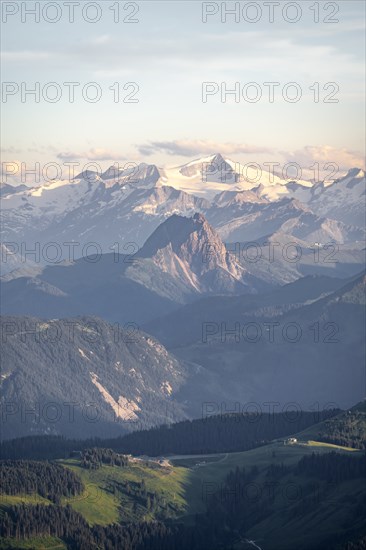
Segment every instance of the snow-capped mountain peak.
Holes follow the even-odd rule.
[[[365,199],[366,195],[365,178],[365,173],[362,169],[354,168],[348,171],[346,175],[338,179],[329,185],[319,184],[314,186],[311,191],[311,196],[308,202],[310,208],[319,215],[335,219],[347,224],[355,226],[364,227],[365,223]]]
[[[330,185],[285,181],[262,171],[255,177],[256,167],[243,166],[217,153],[174,168],[161,168],[154,164],[141,163],[137,165],[130,163],[117,170],[115,165],[109,167],[101,176],[92,171],[80,173],[73,181],[55,180],[33,187],[1,187],[2,201],[1,218],[3,242],[24,243],[31,249],[35,242],[81,242],[75,257],[81,257],[84,243],[97,242],[103,252],[109,252],[115,242],[122,248],[132,242],[135,252],[162,222],[174,214],[191,218],[197,212],[203,214],[212,226],[226,242],[244,242],[280,231],[299,235],[304,240],[316,238],[326,242],[327,235],[337,242],[361,241],[365,221],[364,211],[365,193],[365,172],[358,168],[350,169],[347,174]],[[241,179],[243,173],[250,176],[251,182]]]

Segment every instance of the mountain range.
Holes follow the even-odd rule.
[[[277,254],[276,262],[264,258],[257,262],[243,255],[246,248],[225,246],[219,234],[202,214],[196,213],[192,218],[174,214],[161,224],[134,255],[124,255],[112,253],[84,257],[73,261],[64,261],[54,265],[29,264],[16,270],[17,277],[12,272],[2,277],[0,288],[3,314],[28,315],[50,318],[68,317],[83,314],[100,316],[112,322],[133,322],[139,325],[151,321],[203,296],[257,294],[296,280],[308,274],[330,274],[334,277],[349,276],[362,269],[362,250],[347,254],[343,251],[344,264],[339,259],[339,255],[328,263],[318,262],[313,249],[300,240],[293,237],[290,253],[286,250],[287,235],[275,233],[276,240],[261,244],[260,253],[271,250]],[[301,255],[300,259],[291,260],[294,245],[299,248]]]
[[[196,418],[208,413],[238,412],[251,404],[264,412],[272,405],[277,413],[284,410],[289,402],[300,410],[322,409],[330,403],[335,407],[349,407],[355,399],[362,398],[364,390],[365,274],[347,280],[333,279],[322,276],[305,277],[295,282],[259,295],[213,296],[197,300],[140,327],[130,323],[113,325],[95,316],[55,318],[3,315],[1,321],[2,343],[1,400],[3,419],[3,438],[32,434],[62,434],[71,437],[114,436],[138,429],[188,418]]]
[[[91,253],[88,244],[95,243],[94,249],[103,252],[135,253],[161,223],[174,214],[190,217],[197,213],[203,214],[225,243],[254,241],[272,237],[278,233],[297,239],[309,246],[315,243],[337,243],[344,250],[359,249],[364,238],[365,173],[360,169],[352,169],[343,177],[329,184],[304,181],[288,181],[261,170],[258,177],[256,168],[245,166],[216,154],[170,169],[165,169],[143,163],[123,169],[112,166],[100,175],[91,171],[81,172],[72,181],[56,180],[34,187],[1,185],[2,204],[1,221],[3,243],[24,260],[34,260],[35,256],[25,251],[40,247],[36,263],[55,263],[65,259],[76,259]],[[2,261],[2,275],[15,272],[10,262]]]
[[[200,416],[208,402],[215,409],[236,407],[238,403],[297,403],[305,410],[313,405],[309,401],[346,407],[364,396],[364,335],[365,327],[364,226],[361,215],[366,175],[357,168],[333,183],[289,182],[265,174],[253,184],[242,178],[244,167],[217,154],[170,170],[145,164],[119,171],[113,166],[101,175],[85,171],[71,182],[56,181],[33,188],[2,186],[2,275],[0,281],[4,358],[2,365],[1,398],[8,418],[4,437],[33,433],[60,433],[72,436],[116,434],[140,427]],[[103,415],[98,425],[86,425],[81,412],[75,422],[23,422],[19,402],[27,409],[53,402],[60,408],[66,398],[73,402],[95,402]],[[55,342],[41,336],[57,326],[61,327],[62,337]],[[71,341],[63,335],[68,326],[75,325],[75,337]],[[82,337],[96,332],[104,335],[96,342]],[[35,326],[39,332],[39,340],[28,339]],[[254,180],[254,171],[246,174]],[[75,257],[67,257],[72,249]]]

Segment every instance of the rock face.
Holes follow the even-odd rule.
[[[197,213],[191,218],[186,218],[174,215],[156,229],[137,255],[143,258],[149,258],[163,271],[170,274],[184,285],[199,293],[228,293],[244,291],[247,284],[245,280],[246,273],[244,269],[227,250],[217,232],[212,228],[203,215]]]

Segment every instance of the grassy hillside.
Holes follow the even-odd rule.
[[[166,468],[162,467],[152,468],[136,463],[131,463],[125,468],[104,465],[97,470],[88,470],[82,467],[79,461],[74,459],[58,461],[64,466],[73,470],[82,480],[86,489],[82,495],[62,500],[63,504],[70,503],[75,510],[81,513],[90,524],[97,523],[103,525],[115,522],[125,522],[158,519],[173,517],[184,514],[187,507],[187,503],[184,492],[185,484],[190,472],[184,468]],[[133,495],[135,486],[143,481],[145,482],[147,494],[158,494],[164,503],[155,512],[147,510],[143,500]],[[127,482],[130,488],[130,495],[126,484]]]
[[[200,456],[187,458],[183,457],[171,458],[172,463],[178,467],[184,466],[189,468],[189,474],[186,479],[185,498],[188,503],[187,516],[203,512],[205,508],[205,497],[215,490],[219,489],[225,478],[231,470],[244,467],[248,469],[256,465],[261,473],[272,463],[284,464],[290,466],[296,464],[300,458],[313,452],[326,453],[336,449],[332,446],[313,441],[305,444],[285,445],[281,442],[276,442],[244,452],[215,455]],[[348,453],[354,451],[354,455],[359,455],[359,451],[338,447],[339,452]]]
[[[171,519],[185,514],[188,506],[185,495],[185,487],[191,471],[186,468],[176,467],[148,466],[142,462],[130,462],[128,466],[123,467],[104,465],[96,470],[90,470],[82,467],[79,459],[69,459],[56,461],[63,466],[75,472],[81,479],[85,488],[82,494],[71,497],[64,497],[60,500],[62,505],[70,504],[77,512],[81,513],[89,524],[107,525],[114,523],[126,523],[138,521],[149,521],[157,519]],[[36,504],[51,505],[51,501],[36,494],[8,495],[2,494],[0,498],[0,514],[3,514],[7,507],[24,503],[32,505]],[[158,498],[157,504],[149,509],[143,496],[137,494],[143,482],[148,500],[153,501],[153,494]],[[27,547],[44,548],[47,541],[34,541],[33,545]],[[2,542],[1,548],[7,548],[6,543]]]

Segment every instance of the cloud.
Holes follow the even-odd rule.
[[[361,153],[343,148],[336,148],[329,145],[317,146],[312,146],[308,145],[301,149],[290,153],[286,152],[281,152],[289,162],[296,162],[301,166],[305,168],[310,168],[315,162],[319,163],[320,170],[325,169],[325,165],[328,163],[333,163],[337,165],[340,171],[344,171],[355,167],[362,168],[365,164],[365,160]]]
[[[101,148],[92,148],[87,151],[83,152],[71,151],[64,151],[57,154],[57,158],[64,161],[72,161],[78,159],[85,159],[93,161],[106,161],[113,160],[113,161],[126,159],[126,157],[109,150]]]
[[[161,142],[156,141],[144,144],[138,146],[138,151],[144,156],[149,156],[159,152],[171,155],[190,157],[201,154],[206,155],[213,154],[218,152],[224,155],[239,154],[258,154],[270,152],[270,149],[247,144],[229,143],[219,143],[214,141],[200,140],[176,140]]]
[[[6,148],[5,147],[1,147],[1,153],[11,155],[18,155],[22,152],[21,150],[14,147],[15,146],[11,146]]]

